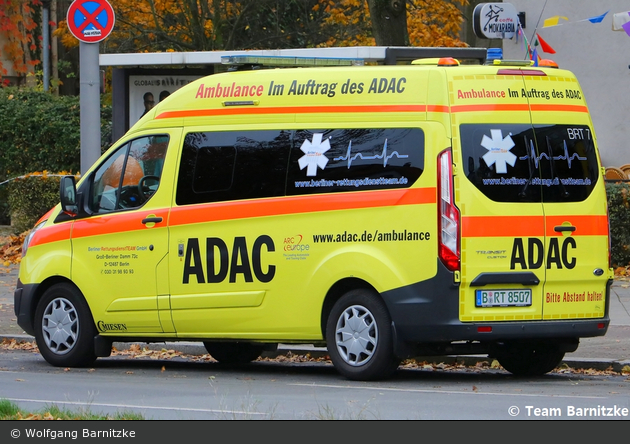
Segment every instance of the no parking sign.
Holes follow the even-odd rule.
[[[93,43],[99,42],[107,37],[111,32],[113,28],[115,20],[115,15],[112,7],[107,0],[75,0],[69,7],[67,15],[67,22],[69,30],[80,42]]]

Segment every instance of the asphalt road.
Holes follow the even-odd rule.
[[[622,277],[616,279],[612,286],[610,302],[610,313],[611,323],[606,335],[602,337],[590,338],[583,338],[576,352],[566,354],[564,362],[572,368],[593,368],[603,370],[609,368],[619,371],[626,366],[630,366],[630,277]],[[13,308],[13,293],[17,281],[19,266],[15,265],[0,266],[0,341],[5,338],[32,341],[32,337],[27,335],[17,324]],[[201,343],[168,343],[166,347],[192,354],[207,354]],[[279,351],[284,354],[290,351],[294,354],[300,354],[318,352],[324,353],[324,349],[314,349],[309,346],[282,346]],[[480,357],[435,357],[438,362],[451,362],[457,360],[468,363],[476,361]],[[159,349],[164,348],[166,344],[154,344],[150,346]],[[119,348],[127,344],[113,344]]]

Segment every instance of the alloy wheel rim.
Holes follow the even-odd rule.
[[[378,342],[378,328],[374,317],[370,311],[364,307],[359,305],[354,305],[345,309],[338,319],[335,332],[335,336],[337,349],[343,360],[348,364],[352,366],[357,367],[367,364],[373,356],[376,350]]]
[[[42,322],[42,331],[44,341],[49,350],[56,354],[61,355],[69,353],[75,347],[79,332],[79,323],[78,314],[73,304],[65,298],[56,298],[49,303],[44,311]]]

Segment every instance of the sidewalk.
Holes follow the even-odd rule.
[[[564,361],[570,368],[604,370],[610,368],[618,372],[625,366],[630,366],[630,278],[619,278],[612,284],[610,299],[610,315],[611,321],[607,334],[602,337],[581,339],[579,347],[576,351],[565,355]],[[27,334],[17,325],[13,305],[13,293],[17,281],[19,266],[12,265],[8,267],[0,266],[0,340],[14,338],[20,341],[32,341],[35,339]],[[312,347],[308,345],[280,345],[278,354],[286,354],[290,352],[295,355],[302,355],[308,353],[312,355],[325,355],[325,349]],[[201,343],[181,342],[167,344],[166,348],[180,351],[191,354],[206,354],[205,349]],[[432,361],[450,363],[457,361],[473,365],[478,361],[485,359],[481,356],[440,356],[426,359]],[[148,348],[155,348],[159,350],[166,346],[162,343],[150,344]],[[120,350],[125,344],[116,345]]]

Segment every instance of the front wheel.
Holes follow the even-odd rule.
[[[546,374],[556,368],[561,362],[566,352],[560,350],[558,346],[541,343],[511,343],[503,345],[496,355],[497,359],[504,369],[516,376],[538,376]]]
[[[35,315],[35,337],[40,352],[47,362],[55,366],[70,367],[79,367],[91,365],[96,359],[94,344],[94,339],[96,332],[92,316],[88,306],[79,290],[69,283],[61,283],[52,286],[44,292],[42,299],[38,303]]]
[[[327,348],[331,359],[336,369],[347,378],[355,380],[375,380],[387,378],[395,371],[401,361],[393,354],[393,337],[391,327],[391,318],[384,303],[375,292],[363,289],[349,291],[335,303],[327,320],[326,333]]]

